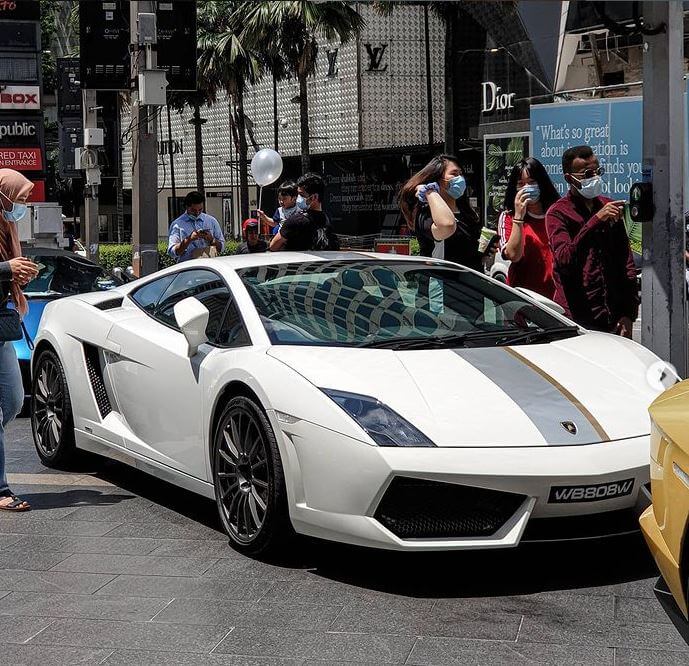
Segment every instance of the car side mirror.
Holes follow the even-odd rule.
[[[173,309],[176,322],[187,341],[188,345],[188,356],[193,357],[197,352],[200,345],[206,343],[208,340],[206,333],[209,317],[209,311],[201,302],[194,297],[189,297],[177,303]]]
[[[558,304],[552,300],[534,291],[521,287],[516,287],[515,289],[540,304],[552,310],[561,315],[566,315],[565,310]]]

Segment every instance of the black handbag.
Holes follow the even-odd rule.
[[[7,342],[20,340],[24,335],[22,322],[17,311],[13,309],[5,308],[0,310],[0,342]]]

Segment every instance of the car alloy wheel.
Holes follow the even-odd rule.
[[[71,404],[63,368],[57,356],[51,351],[43,351],[38,359],[32,385],[31,408],[31,420],[34,442],[39,456],[44,464],[52,466],[65,461],[74,453],[74,437]]]
[[[243,396],[237,396],[229,401],[222,413],[215,438],[214,463],[214,480],[216,497],[220,518],[233,546],[246,554],[258,554],[271,549],[291,530],[287,513],[283,472],[276,440],[266,416],[253,400]]]

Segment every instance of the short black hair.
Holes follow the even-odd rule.
[[[319,174],[313,173],[306,173],[299,178],[297,183],[299,187],[303,188],[308,195],[318,194],[320,200],[322,200],[325,189],[325,183],[323,179]]]
[[[281,183],[278,189],[278,196],[286,196],[295,197],[298,195],[297,184],[293,181],[286,181]]]
[[[563,173],[571,173],[573,161],[578,158],[583,159],[590,159],[594,154],[592,148],[587,145],[580,145],[578,146],[570,147],[563,153],[562,160],[562,165]]]
[[[205,200],[203,195],[197,191],[190,191],[184,198],[184,204],[185,208],[198,204],[203,204]]]

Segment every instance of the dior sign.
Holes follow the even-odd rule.
[[[500,111],[514,108],[514,99],[517,93],[501,93],[502,88],[491,82],[482,82],[482,113],[487,114],[497,110]]]

